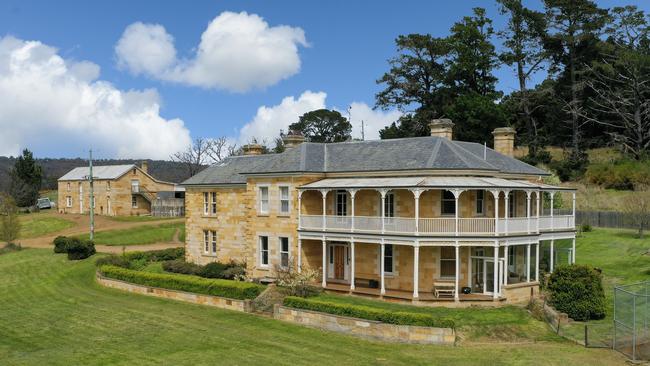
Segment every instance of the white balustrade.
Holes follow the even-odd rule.
[[[347,216],[326,216],[326,229],[333,230],[351,230],[351,217]]]
[[[320,215],[301,215],[300,218],[300,226],[301,228],[310,229],[322,229],[323,223],[323,217]]]
[[[512,217],[508,219],[508,233],[512,234],[513,233],[527,233],[528,229],[527,225],[528,219],[529,218],[523,217]]]
[[[356,216],[355,217],[355,231],[368,232],[381,232],[381,217]]]
[[[429,234],[455,234],[455,218],[421,218],[419,221],[419,229],[420,233]]]
[[[461,234],[465,233],[480,234],[494,234],[494,218],[460,218],[459,221],[459,230]]]
[[[411,233],[415,232],[415,219],[411,218],[388,217],[384,219],[384,224],[385,232],[398,233]]]

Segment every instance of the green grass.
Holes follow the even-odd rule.
[[[55,232],[61,231],[74,226],[75,224],[68,220],[62,218],[50,216],[46,216],[43,214],[36,213],[32,214],[21,215],[20,220],[22,225],[19,237],[22,239],[36,237]]]
[[[0,360],[7,365],[68,365],[73,364],[96,365],[110,364],[117,365],[193,365],[216,364],[314,365],[318,364],[359,365],[525,365],[542,363],[546,365],[603,365],[624,364],[622,357],[611,351],[585,348],[566,342],[542,342],[517,345],[505,344],[480,344],[458,347],[398,344],[374,342],[343,335],[311,329],[258,316],[128,293],[99,286],[95,281],[93,259],[72,262],[47,250],[29,249],[0,256]]]
[[[135,216],[108,216],[109,220],[120,222],[143,222],[158,221],[177,220],[183,218],[175,217],[165,217],[147,216],[143,215],[139,216],[133,215]]]
[[[126,229],[105,231],[96,233],[94,238],[95,244],[101,245],[118,246],[141,245],[163,242],[169,242],[173,241],[174,236],[177,230],[181,230],[184,226],[183,222],[177,223],[168,223],[157,225],[153,225],[139,226],[134,228]],[[79,238],[89,239],[89,235],[84,235]]]

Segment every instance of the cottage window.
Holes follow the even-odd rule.
[[[384,272],[388,274],[392,274],[393,272],[393,258],[394,260],[393,251],[394,249],[392,244],[385,244],[384,247]]]
[[[107,181],[107,191],[110,191],[111,189],[111,182],[109,181]]]
[[[260,266],[263,267],[268,267],[269,263],[269,247],[268,236],[260,236],[259,239],[259,258]]]
[[[72,207],[72,197],[70,196],[66,196],[66,207]]]
[[[131,202],[132,208],[138,208],[138,206],[137,197],[134,195],[132,195],[132,199]]]
[[[339,190],[337,191],[336,192],[336,204],[335,211],[337,216],[346,216],[347,214],[347,192],[344,190]]]
[[[216,192],[212,192],[210,193],[211,199],[211,214],[216,215],[217,211],[217,194]]]
[[[289,187],[287,186],[281,186],[280,188],[279,186],[280,192],[280,212],[283,214],[289,214],[290,209],[289,202],[290,204],[289,195]]]
[[[71,189],[71,185],[69,181],[67,184],[67,190],[69,193]]]
[[[484,215],[484,203],[485,191],[483,190],[480,190],[476,191],[476,214],[479,215]]]
[[[289,241],[288,237],[281,237],[279,238],[280,250],[280,266],[283,268],[288,268],[289,264]]]
[[[203,192],[203,211],[204,215],[208,215],[209,213],[209,193],[207,192]]]
[[[455,278],[456,266],[455,247],[440,247],[440,278]]]
[[[450,191],[444,190],[443,192],[442,190],[441,209],[441,214],[444,215],[455,215],[456,211],[455,202],[455,198],[454,194]]]
[[[216,231],[211,231],[211,253],[212,255],[216,255],[217,253],[217,235]]]
[[[269,191],[268,187],[259,187],[259,212],[262,214],[268,214],[269,210]]]

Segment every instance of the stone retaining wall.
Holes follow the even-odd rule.
[[[98,273],[96,275],[98,283],[107,287],[123,290],[134,293],[151,296],[176,300],[186,302],[216,307],[219,308],[244,312],[252,312],[253,308],[251,300],[245,300],[231,299],[209,295],[200,294],[140,285],[105,277]]]
[[[502,296],[506,298],[506,304],[523,305],[528,305],[533,298],[539,294],[539,282],[533,282],[527,283],[525,282],[523,283],[504,285],[502,289],[503,291]]]
[[[274,309],[274,318],[280,320],[320,329],[366,338],[395,342],[449,345],[455,345],[455,331],[450,328],[439,328],[388,324],[376,321],[340,316],[306,310],[290,308],[275,304]]]

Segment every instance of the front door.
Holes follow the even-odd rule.
[[[341,280],[345,280],[345,247],[341,246],[334,246],[334,279]]]

